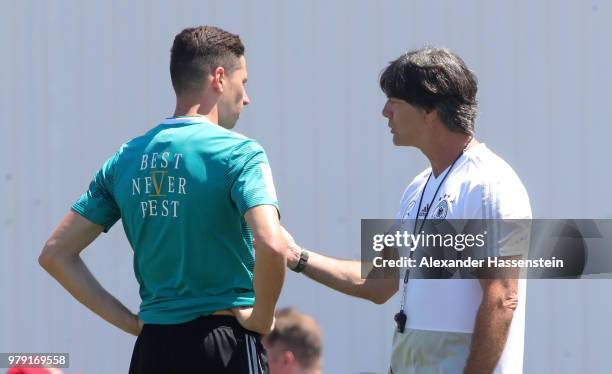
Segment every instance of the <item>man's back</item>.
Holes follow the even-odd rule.
[[[251,234],[243,218],[244,212],[250,207],[263,204],[277,205],[273,186],[266,186],[266,172],[269,168],[265,152],[256,142],[211,123],[202,117],[181,117],[167,120],[147,133],[128,142],[108,161],[96,176],[88,192],[73,207],[78,213],[108,228],[121,216],[127,237],[134,251],[134,267],[142,299],[140,316],[147,323],[165,324],[185,322],[214,311],[253,304],[254,297],[252,281],[254,260]]]
[[[87,191],[64,217],[47,241],[39,257],[39,263],[81,303],[113,325],[138,337],[130,365],[130,373],[206,372],[227,373],[267,371],[265,353],[258,334],[267,334],[272,328],[275,307],[284,281],[287,245],[282,233],[271,173],[265,153],[257,143],[227,130],[235,126],[241,112],[250,102],[245,86],[248,74],[243,45],[238,35],[210,26],[185,28],[175,36],[170,55],[170,75],[176,98],[174,116],[142,136],[125,144],[96,174]],[[134,267],[142,302],[137,316],[101,286],[80,257],[80,253],[104,231],[108,230],[121,217],[127,237],[134,251]],[[253,250],[253,241],[257,241],[257,252]]]

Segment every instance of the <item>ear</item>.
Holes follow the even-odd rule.
[[[426,109],[424,112],[424,118],[425,122],[429,125],[439,121],[439,119],[438,114],[436,109],[434,109],[427,111]]]
[[[286,367],[290,367],[293,366],[296,360],[295,359],[293,352],[286,350],[287,351],[283,351],[280,355],[282,366]]]
[[[225,77],[225,72],[223,67],[219,66],[213,70],[212,75],[212,79],[211,83],[214,90],[219,92],[223,92],[224,85],[226,76]]]

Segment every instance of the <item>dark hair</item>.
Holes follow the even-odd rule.
[[[270,345],[279,344],[285,349],[292,352],[297,362],[304,368],[310,368],[318,364],[322,351],[322,340],[320,330],[314,319],[291,308],[285,308],[278,311],[275,315],[276,320],[274,329],[269,335],[265,337],[266,343]]]
[[[229,73],[239,65],[237,59],[244,54],[244,47],[238,35],[230,33],[219,28],[210,26],[202,26],[191,28],[186,28],[175,37],[171,51],[170,72],[173,86],[177,95],[186,92],[201,89],[207,75],[211,73],[216,67],[221,66]]]
[[[448,50],[441,48],[426,47],[405,53],[391,63],[382,73],[380,77],[380,87],[387,96],[401,99],[415,106],[428,111],[436,110],[440,119],[450,131],[459,132],[471,135],[474,131],[477,103],[476,97],[477,89],[477,78],[467,67],[462,59]]]

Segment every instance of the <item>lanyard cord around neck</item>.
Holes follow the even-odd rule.
[[[431,209],[437,195],[441,187],[452,170],[456,162],[460,159],[463,154],[463,150],[449,167],[443,178],[437,187],[435,191],[423,218],[420,225],[417,231],[417,224],[419,220],[419,216],[422,202],[429,181],[433,173],[433,169],[429,175],[422,191],[420,197],[413,228],[413,239],[416,234],[422,230],[426,221],[428,215]],[[407,286],[409,278],[409,268],[407,268],[405,274],[403,281],[402,299],[401,302],[400,311],[404,311],[406,296]],[[411,248],[409,258],[411,259],[413,255],[417,248]],[[416,246],[416,243],[413,244]]]

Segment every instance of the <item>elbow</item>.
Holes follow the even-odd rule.
[[[482,304],[489,310],[512,318],[514,312],[517,308],[519,303],[519,296],[517,283],[517,279],[496,279],[492,280],[481,280],[481,284],[483,287],[483,297]]]
[[[508,291],[503,293],[495,295],[490,295],[485,297],[485,302],[490,305],[492,305],[494,310],[496,310],[503,315],[508,316],[511,320],[513,314],[517,307],[519,302],[518,293],[515,291]]]
[[[387,302],[397,292],[399,288],[398,284],[396,280],[391,279],[389,280],[385,280],[384,286],[377,290],[375,290],[379,292],[373,292],[368,299],[377,305],[381,305]]]
[[[513,314],[517,307],[519,302],[518,293],[514,291],[513,292],[509,292],[503,296],[499,302],[500,307],[511,315]]]
[[[387,302],[390,298],[390,296],[382,295],[376,295],[370,298],[370,299],[374,304],[381,305]]]
[[[48,271],[53,268],[56,263],[58,259],[58,249],[52,241],[48,241],[43,248],[38,258],[38,262],[41,267]]]

